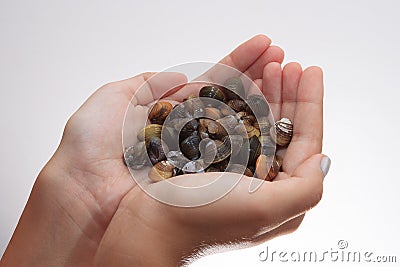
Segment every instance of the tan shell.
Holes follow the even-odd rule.
[[[258,129],[251,125],[245,125],[247,131],[247,135],[249,139],[254,136],[259,137],[260,135],[260,131]]]
[[[160,101],[162,102],[156,102],[152,107],[148,116],[149,119],[151,123],[158,124],[163,124],[165,120],[173,108],[172,104],[168,102],[164,102]]]
[[[143,128],[138,132],[137,137],[139,140],[140,141],[147,141],[152,137],[156,137],[161,138],[162,126],[163,125],[155,124],[149,124]]]
[[[258,158],[256,163],[256,167],[255,171],[258,178],[263,179],[268,181],[272,181],[279,173],[280,168],[282,164],[282,160],[274,156],[268,156],[261,154]]]
[[[216,136],[221,139],[225,136],[227,135],[227,133],[225,129],[219,122],[215,121],[210,121],[207,128],[209,133],[215,136]]]
[[[286,118],[282,118],[282,119],[276,122],[275,124],[275,128],[276,134],[274,133],[274,129],[272,126],[270,130],[270,135],[273,139],[274,142],[278,145],[284,147],[288,146],[290,142],[293,135],[293,124],[290,120]]]
[[[204,109],[205,115],[206,117],[211,119],[216,120],[220,119],[222,116],[222,115],[219,109],[211,107],[208,107]]]
[[[150,170],[148,175],[150,179],[154,182],[162,181],[162,180],[170,178],[174,175],[174,165],[171,163],[165,160],[160,162],[159,162],[153,166]]]

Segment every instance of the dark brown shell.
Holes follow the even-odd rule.
[[[205,163],[211,163],[213,164],[218,163],[228,158],[231,154],[231,146],[229,137],[227,137],[222,140],[224,141],[218,140],[208,140],[208,143],[206,143],[203,154],[204,158]]]
[[[151,123],[155,124],[159,124],[162,125],[167,117],[170,113],[173,108],[171,103],[162,101],[160,102],[156,102],[152,107],[148,116],[149,119]]]
[[[179,133],[179,142],[181,142],[188,137],[192,135],[197,135],[198,133],[199,122],[195,119],[193,119],[189,121],[184,125]]]
[[[254,136],[249,139],[249,156],[248,165],[250,166],[254,166],[256,162],[256,161],[259,156],[261,152],[261,144],[259,141],[258,137]]]
[[[215,86],[211,86],[211,85],[209,86],[205,86],[201,88],[199,93],[199,97],[207,97],[212,98],[219,101],[224,102],[225,100],[225,95],[223,91],[217,87]]]
[[[166,155],[168,152],[168,148],[167,146],[160,138],[156,137],[151,137],[147,145],[147,152],[150,160],[153,165],[161,161],[166,160]]]
[[[256,116],[257,118],[261,117],[265,117],[268,116],[270,111],[269,106],[264,97],[265,96],[259,95],[250,95],[248,98],[247,102],[248,108],[247,107],[247,112],[252,114]]]
[[[225,90],[224,91],[227,99],[237,99],[239,98],[244,99],[245,95],[244,85],[243,84],[242,80],[238,77],[230,77],[232,78],[228,78],[224,83]]]
[[[184,156],[191,160],[195,160],[199,158],[200,156],[199,144],[200,142],[200,137],[196,135],[192,135],[188,137],[180,143],[180,149]]]
[[[227,105],[235,111],[238,112],[247,110],[248,107],[247,106],[246,102],[240,99],[233,99],[228,101]]]
[[[275,143],[280,146],[284,147],[288,146],[290,142],[293,135],[293,124],[290,120],[286,118],[282,118],[282,119],[276,122],[275,125],[275,129],[271,127],[270,131],[270,135]]]

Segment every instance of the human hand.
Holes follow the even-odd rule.
[[[56,152],[40,174],[32,191],[30,198],[11,241],[2,259],[2,263],[22,266],[26,265],[69,266],[86,266],[91,264],[100,242],[110,222],[125,196],[128,200],[144,194],[136,186],[122,160],[121,149],[121,132],[124,115],[134,93],[152,74],[146,73],[123,81],[107,84],[94,93],[71,118],[66,125],[62,141]],[[283,53],[281,49],[270,45],[270,40],[264,36],[257,36],[242,45],[221,61],[222,63],[236,67],[255,80],[261,79],[264,66],[271,62],[283,62]],[[178,74],[162,74],[159,81],[155,80],[150,84],[153,94],[149,99],[149,95],[139,96],[137,104],[144,105],[157,98],[157,88],[168,87],[185,82],[185,77]],[[141,215],[138,209],[137,214]]]
[[[269,63],[264,66],[261,78],[247,73],[263,92],[269,102],[275,118],[285,117],[291,119],[295,126],[295,133],[284,157],[283,170],[273,182],[264,182],[259,189],[250,194],[249,189],[251,179],[243,177],[234,189],[218,201],[197,208],[181,208],[162,204],[139,189],[130,191],[121,202],[100,244],[95,261],[98,266],[118,265],[123,266],[174,266],[198,253],[204,255],[221,245],[228,249],[251,246],[283,234],[294,231],[300,224],[305,212],[317,204],[322,196],[322,181],[329,167],[329,159],[320,154],[322,147],[322,106],[323,94],[322,71],[316,67],[307,68],[303,73],[300,64],[290,63],[282,70],[279,61]],[[208,173],[206,174],[193,174],[171,178],[174,183],[190,186],[197,184],[197,180],[212,181],[220,174]],[[162,192],[166,190],[167,182],[163,181],[148,186],[150,192]],[[181,90],[168,99],[180,100],[188,93]],[[232,173],[229,177],[225,176],[219,179],[236,179],[238,175]],[[230,65],[245,73],[246,69],[235,65]],[[146,118],[147,110],[142,114]]]

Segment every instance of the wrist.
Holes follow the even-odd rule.
[[[7,266],[88,266],[84,263],[89,253],[94,254],[96,250],[91,251],[86,249],[84,252],[80,251],[79,247],[94,247],[95,236],[91,236],[83,226],[90,225],[88,210],[84,203],[76,194],[85,194],[60,168],[50,161],[42,171],[36,180],[27,203],[11,240],[3,256],[2,261]],[[86,212],[86,217],[82,217],[81,214]],[[73,194],[70,192],[77,192]]]
[[[148,198],[139,188],[135,188],[121,203],[118,209],[105,233],[97,251],[95,259],[95,267],[106,266],[135,266],[172,267],[181,266],[183,262],[190,254],[192,246],[189,237],[191,236],[184,232],[184,228],[171,223],[171,221],[165,209],[165,205]],[[130,205],[126,205],[129,201]]]

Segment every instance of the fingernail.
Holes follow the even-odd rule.
[[[320,167],[323,173],[323,174],[324,179],[327,174],[330,168],[331,162],[330,158],[328,156],[324,156],[322,160],[321,159]]]

